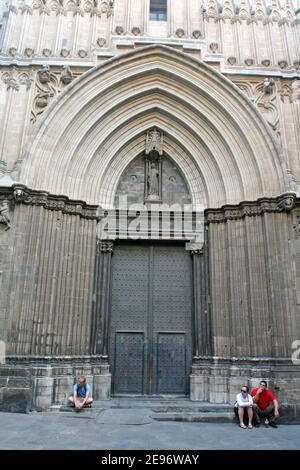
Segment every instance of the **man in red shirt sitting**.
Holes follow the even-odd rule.
[[[276,428],[277,426],[275,422],[270,418],[274,415],[275,418],[279,417],[278,402],[276,396],[267,387],[267,382],[263,380],[260,382],[260,386],[256,388],[251,391],[251,395],[253,398],[253,411],[257,422],[259,422],[259,417],[263,417],[265,425],[267,426],[269,425]]]

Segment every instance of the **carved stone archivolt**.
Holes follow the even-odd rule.
[[[34,124],[39,116],[40,116],[53,98],[64,89],[65,86],[69,84],[73,80],[74,76],[73,72],[69,66],[65,66],[62,71],[58,72],[54,72],[51,70],[49,65],[45,65],[42,69],[38,70],[36,77],[35,86],[36,91],[31,112],[31,123]]]

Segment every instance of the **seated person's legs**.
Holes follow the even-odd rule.
[[[71,406],[75,406],[74,401],[74,400],[73,396],[69,396],[68,399],[68,401]]]

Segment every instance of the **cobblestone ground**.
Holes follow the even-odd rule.
[[[32,450],[45,449],[52,449],[141,450],[230,450],[234,449],[249,450],[291,450],[300,449],[300,425],[280,425],[277,429],[260,427],[250,430],[243,430],[236,425],[231,423],[225,424],[185,422],[160,422],[153,420],[149,414],[149,410],[139,409],[133,410],[111,409],[95,412],[85,411],[81,413],[69,412],[33,413],[28,415],[5,413],[0,413],[0,449],[28,449]]]

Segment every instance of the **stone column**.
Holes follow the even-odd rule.
[[[194,333],[194,341],[193,356],[195,360],[200,356],[204,356],[209,355],[211,351],[210,342],[210,335],[209,316],[207,300],[208,288],[208,278],[207,259],[207,255],[203,249],[198,249],[190,252],[193,258],[193,279],[194,301],[193,327]]]
[[[111,266],[111,258],[113,251],[113,241],[97,240],[96,260],[94,289],[95,293],[94,308],[94,324],[92,327],[94,331],[94,339],[93,344],[94,350],[94,354],[101,355],[107,362],[108,358],[108,324],[109,306],[110,288]]]
[[[110,241],[97,239],[96,260],[95,269],[94,292],[93,317],[92,326],[91,345],[92,349],[91,354],[100,355],[101,359],[100,375],[94,377],[94,394],[96,399],[109,399],[111,388],[111,374],[109,373],[108,348],[108,337],[109,333],[108,329],[109,311],[110,286],[111,272],[111,258],[113,251],[113,241]]]
[[[211,343],[211,333],[208,297],[209,293],[208,253],[208,249],[203,249],[192,250],[191,254],[193,258],[193,284],[194,298],[193,321],[193,354],[192,373],[190,377],[190,399],[193,401],[203,401],[207,399],[207,386],[205,378],[200,373],[199,364],[202,359],[211,355],[212,348]]]

